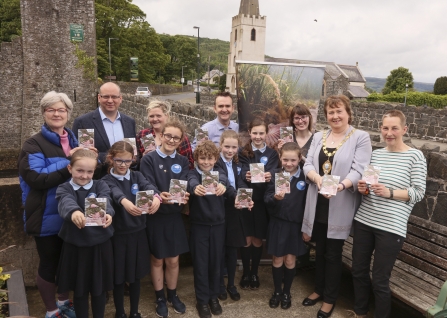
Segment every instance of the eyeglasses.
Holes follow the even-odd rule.
[[[67,109],[63,108],[57,109],[47,108],[49,109],[45,109],[45,112],[51,114],[55,114],[57,111],[59,114],[63,114],[67,113]]]
[[[109,100],[111,98],[114,100],[116,100],[120,98],[122,96],[118,95],[100,95],[101,98],[107,100]]]
[[[117,159],[113,159],[113,160],[118,166],[122,166],[124,164],[126,166],[130,166],[133,161],[134,160],[127,160]]]
[[[303,122],[307,120],[308,119],[308,115],[304,115],[300,117],[294,117],[294,120],[298,122],[303,121]]]
[[[172,140],[177,143],[178,142],[180,142],[181,138],[182,137],[173,136],[170,134],[163,134],[163,138],[167,141],[171,141]]]

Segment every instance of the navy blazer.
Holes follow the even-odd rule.
[[[101,177],[107,173],[107,166],[104,164],[107,153],[111,146],[104,127],[99,110],[99,107],[95,110],[81,116],[75,119],[72,128],[72,130],[77,137],[78,133],[78,129],[94,129],[94,147],[98,150],[99,154],[99,159],[103,166]],[[122,126],[125,139],[126,138],[136,138],[136,125],[134,119],[120,112]],[[139,157],[137,154],[137,158]]]

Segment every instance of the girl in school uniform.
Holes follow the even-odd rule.
[[[179,255],[189,251],[188,241],[181,215],[182,205],[172,203],[169,191],[171,179],[187,180],[189,165],[188,159],[175,151],[183,139],[185,132],[182,124],[177,121],[171,121],[165,124],[161,133],[161,145],[155,150],[143,156],[140,165],[140,171],[151,184],[155,185],[161,193],[162,203],[157,213],[147,215],[146,229],[151,255],[151,275],[157,300],[156,313],[158,317],[168,317],[167,303],[173,306],[175,313],[182,313],[186,312],[186,306],[179,298],[176,292],[179,269]],[[163,279],[163,262],[166,266],[167,299],[164,292]],[[186,193],[186,202],[190,194]]]
[[[111,205],[110,190],[106,183],[102,180],[92,180],[97,163],[97,153],[87,149],[80,149],[72,155],[68,169],[72,176],[71,180],[59,186],[56,192],[59,215],[65,220],[58,235],[64,240],[57,278],[58,292],[64,292],[73,291],[76,318],[89,318],[88,296],[91,295],[91,307],[94,318],[100,318],[104,317],[106,298],[106,291],[113,289],[113,250],[110,238],[113,236],[112,218],[114,211]],[[105,222],[103,226],[86,226],[85,207],[85,198],[103,198],[107,199]]]
[[[146,213],[151,214],[155,213],[159,208],[161,199],[158,189],[147,181],[140,172],[129,170],[130,166],[135,159],[132,145],[124,141],[119,141],[112,145],[107,155],[106,160],[109,167],[109,174],[102,178],[111,190],[112,203],[115,213],[112,223],[115,231],[112,241],[114,252],[114,261],[115,269],[113,294],[116,312],[115,318],[126,318],[124,307],[124,286],[125,282],[129,283],[130,309],[130,317],[141,317],[138,311],[140,292],[140,281],[149,271],[149,248],[146,235],[146,218],[139,207],[135,206],[137,191],[154,190],[154,197],[151,205]]]
[[[226,292],[221,290],[220,298],[228,292],[231,299],[235,301],[240,300],[240,295],[234,283],[237,263],[237,249],[247,245],[247,229],[245,228],[244,221],[241,211],[235,207],[235,203],[231,200],[225,200],[225,220],[226,228],[225,251],[225,264],[227,269],[228,277]],[[225,130],[220,137],[220,156],[216,164],[217,167],[224,171],[232,187],[236,190],[239,188],[246,188],[247,186],[242,179],[241,172],[242,169],[238,159],[238,150],[239,146],[238,139],[238,134],[232,130]],[[221,286],[225,287],[223,275],[223,271],[221,269]]]
[[[258,271],[263,249],[262,240],[266,238],[267,234],[268,219],[267,212],[264,202],[264,196],[267,184],[271,179],[273,170],[278,167],[279,160],[277,152],[266,145],[265,140],[268,129],[267,123],[257,117],[248,125],[251,142],[247,143],[239,152],[238,156],[242,167],[241,174],[244,180],[253,190],[253,196],[254,206],[252,211],[242,210],[242,213],[247,231],[247,239],[246,246],[240,249],[243,266],[243,275],[240,282],[241,289],[250,289],[255,290],[259,288],[260,284],[258,275]],[[251,183],[250,163],[264,163],[265,179],[266,183]],[[250,267],[250,259],[251,261],[251,270]]]
[[[281,302],[281,309],[288,309],[291,305],[291,296],[290,291],[295,272],[296,257],[305,254],[307,250],[304,242],[300,233],[304,212],[307,190],[304,173],[300,167],[301,157],[300,148],[298,144],[294,143],[286,143],[280,150],[280,159],[282,168],[277,169],[275,173],[287,172],[291,175],[288,184],[290,187],[290,193],[288,193],[282,188],[277,189],[274,174],[268,185],[265,195],[264,200],[270,215],[270,220],[268,228],[267,243],[267,250],[268,254],[273,255],[272,272],[275,289],[269,303],[270,308],[277,308]]]

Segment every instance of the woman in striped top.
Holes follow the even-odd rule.
[[[355,300],[354,311],[358,317],[366,317],[369,299],[371,283],[369,272],[372,253],[374,252],[374,260],[372,272],[372,281],[375,298],[375,317],[385,318],[390,316],[391,299],[389,280],[395,261],[405,239],[408,219],[414,205],[423,199],[426,187],[426,161],[421,151],[412,148],[404,144],[403,137],[407,130],[405,114],[398,110],[390,110],[383,115],[381,132],[387,146],[373,152],[370,164],[381,168],[379,179],[380,183],[368,185],[363,179],[358,182],[358,191],[364,195],[363,200],[355,217],[354,228],[353,259],[352,270],[355,292]]]

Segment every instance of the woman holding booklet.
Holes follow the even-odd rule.
[[[136,141],[139,151],[143,156],[150,152],[154,151],[156,147],[160,146],[163,138],[161,137],[164,126],[169,121],[170,117],[171,104],[169,102],[156,100],[149,103],[146,109],[148,114],[148,121],[151,126],[151,128],[144,129],[139,132],[136,137]],[[186,134],[177,148],[177,152],[188,159],[190,169],[194,169],[194,162],[192,148]]]
[[[358,180],[358,190],[364,197],[354,220],[353,262],[352,267],[355,295],[354,311],[358,317],[366,317],[368,311],[371,282],[369,274],[372,253],[374,252],[374,260],[372,272],[372,281],[375,298],[375,317],[385,318],[390,316],[391,299],[389,280],[396,258],[401,249],[406,236],[407,223],[414,204],[422,200],[424,196],[426,187],[426,160],[421,151],[412,148],[404,144],[403,137],[407,131],[406,118],[400,110],[392,110],[385,113],[382,119],[381,134],[386,143],[385,148],[375,150],[372,154],[370,165],[364,170],[375,171],[378,176],[378,182],[365,172],[363,180]]]
[[[344,96],[329,96],[324,105],[324,112],[330,129],[315,134],[312,141],[303,170],[310,185],[308,189],[302,229],[304,241],[316,241],[316,279],[314,292],[302,301],[304,306],[313,306],[320,300],[324,301],[322,306],[317,315],[320,318],[331,317],[339,291],[342,267],[342,251],[344,242],[350,232],[354,214],[360,204],[361,196],[357,191],[357,183],[361,178],[364,167],[368,164],[372,152],[370,138],[368,133],[356,129],[350,125],[353,117],[349,99]],[[324,187],[333,191],[320,191]]]

